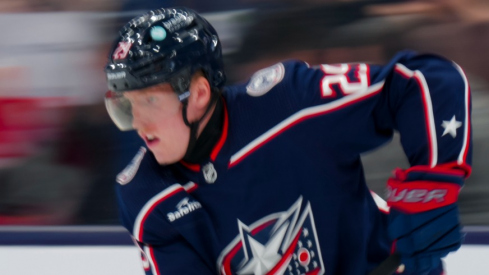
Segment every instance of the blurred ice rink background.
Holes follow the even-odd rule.
[[[143,269],[139,260],[139,252],[136,248],[127,246],[122,247],[104,246],[70,247],[54,247],[10,247],[6,248],[0,247],[0,257],[6,262],[0,268],[1,274],[43,274],[98,275],[116,274],[119,275],[144,275]],[[484,260],[486,260],[489,249],[487,247],[468,245],[463,247],[455,254],[450,254],[445,261],[445,265],[448,275],[481,274],[486,274],[487,270]]]
[[[384,63],[398,50],[410,49],[441,54],[455,61],[465,69],[472,87],[473,105],[473,133],[474,147],[473,172],[459,196],[462,223],[485,233],[489,222],[489,173],[485,170],[489,153],[489,57],[489,1],[483,0],[404,0],[387,1],[281,0],[226,0],[207,1],[185,0],[0,0],[0,274],[33,274],[18,260],[27,260],[38,274],[140,274],[137,252],[125,241],[94,247],[96,243],[72,244],[70,238],[83,240],[84,230],[57,241],[33,230],[28,236],[15,234],[44,226],[79,227],[96,231],[102,226],[115,226],[117,234],[125,234],[119,227],[113,187],[115,175],[124,168],[141,144],[134,133],[121,133],[111,124],[102,101],[106,87],[103,69],[108,49],[121,25],[130,18],[152,8],[184,5],[203,13],[214,24],[222,39],[230,84],[243,81],[254,71],[284,59],[301,59],[311,64],[354,62]],[[385,183],[394,167],[408,167],[397,137],[393,142],[379,150],[363,156],[368,185],[380,195],[384,194]],[[448,256],[449,274],[463,274],[464,268],[479,268],[474,261],[489,254],[487,236],[478,233],[458,254]],[[66,269],[42,269],[42,265],[49,262],[65,263]],[[120,268],[120,272],[102,272],[108,268]],[[86,261],[75,261],[80,257]]]

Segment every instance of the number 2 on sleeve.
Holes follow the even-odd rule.
[[[344,96],[366,90],[369,85],[369,78],[368,74],[369,68],[367,64],[349,64],[327,65],[325,64],[320,67],[325,74],[321,81],[321,97],[324,98],[337,97],[335,91],[339,91]]]

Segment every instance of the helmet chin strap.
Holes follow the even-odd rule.
[[[209,112],[214,105],[218,98],[218,93],[214,92],[211,92],[210,102],[209,103],[204,113],[201,117],[201,118],[194,122],[189,122],[187,115],[188,98],[182,101],[183,106],[182,111],[182,115],[184,122],[190,129],[190,135],[189,142],[187,148],[187,150],[184,156],[184,159],[189,156],[192,151],[193,151],[196,144],[197,138],[198,129],[201,122]]]

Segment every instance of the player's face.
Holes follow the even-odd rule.
[[[186,152],[189,140],[190,130],[185,124],[182,117],[182,105],[177,96],[169,84],[162,84],[155,87],[137,91],[127,92],[123,95],[131,102],[133,118],[133,126],[148,147],[153,153],[160,164],[167,164],[174,163],[182,159]]]

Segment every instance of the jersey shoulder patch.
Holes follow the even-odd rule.
[[[126,168],[117,175],[116,180],[119,184],[124,185],[128,183],[133,179],[136,174],[143,159],[147,151],[148,150],[144,147],[140,147],[139,151],[137,153],[131,161],[126,167]]]
[[[261,96],[265,94],[269,91],[276,85],[282,81],[285,74],[285,69],[283,63],[278,63],[271,66],[260,70],[254,73],[246,87],[246,91],[250,96],[257,97]]]

